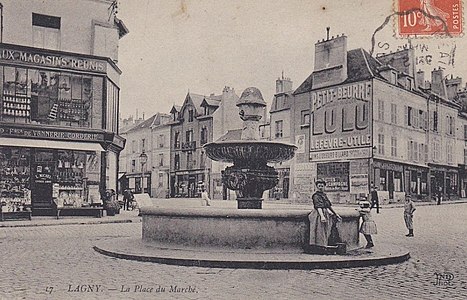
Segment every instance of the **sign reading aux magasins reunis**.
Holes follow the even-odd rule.
[[[93,72],[102,73],[106,73],[107,62],[103,60],[86,58],[60,54],[43,53],[41,52],[29,49],[20,50],[16,49],[9,49],[4,46],[0,48],[0,61],[5,61],[16,62],[29,65],[60,68]]]
[[[310,152],[339,150],[367,147],[371,146],[370,118],[369,105],[372,95],[372,82],[360,82],[358,83],[344,85],[313,92],[311,95],[311,99],[313,122],[311,128]]]

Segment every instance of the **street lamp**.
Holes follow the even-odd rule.
[[[144,192],[144,165],[147,163],[148,157],[145,153],[144,151],[139,155],[141,166],[141,173],[142,171],[141,178],[141,194],[145,193]]]

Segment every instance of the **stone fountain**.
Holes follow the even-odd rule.
[[[297,147],[293,145],[279,142],[263,141],[259,141],[259,122],[266,106],[265,102],[260,91],[254,87],[250,87],[245,89],[237,103],[240,117],[243,121],[243,127],[240,140],[234,141],[219,141],[206,144],[204,147],[207,156],[213,160],[233,163],[233,166],[227,167],[222,176],[223,183],[230,189],[236,191],[238,207],[240,209],[261,209],[263,192],[276,186],[278,182],[278,172],[272,167],[267,165],[267,163],[283,162],[292,158]]]
[[[302,252],[309,239],[309,228],[308,215],[312,208],[310,198],[310,206],[299,209],[262,209],[262,193],[278,184],[278,172],[266,164],[288,160],[293,157],[296,146],[287,143],[259,140],[258,126],[266,104],[258,88],[251,87],[244,90],[237,104],[240,117],[244,122],[240,140],[221,140],[206,144],[204,148],[208,157],[215,160],[234,164],[226,168],[223,174],[223,181],[229,189],[235,190],[237,195],[237,209],[209,207],[149,207],[141,209],[142,219],[142,241],[155,243],[161,247],[172,248],[214,247],[218,249],[242,249],[277,252]],[[349,249],[358,245],[358,226],[359,214],[353,209],[348,213],[338,210],[344,221],[339,223],[341,234]]]
[[[349,250],[358,251],[348,256],[328,256],[303,254],[309,243],[309,226],[308,215],[312,209],[311,198],[309,206],[294,209],[262,208],[262,195],[264,191],[275,186],[278,181],[278,174],[268,163],[280,162],[292,158],[297,147],[291,144],[258,140],[258,124],[265,106],[261,93],[257,88],[246,88],[237,104],[240,110],[240,116],[244,122],[240,141],[222,140],[204,145],[207,155],[213,160],[233,163],[223,173],[223,182],[237,193],[237,209],[212,206],[208,207],[190,207],[156,206],[140,207],[142,218],[142,238],[123,238],[119,241],[108,240],[93,248],[100,253],[114,257],[135,260],[191,266],[278,269],[338,268],[345,267],[388,264],[407,260],[410,256],[408,252],[385,245],[377,256],[359,250],[359,214],[352,208],[335,208],[343,219],[338,225],[339,235]],[[168,199],[167,204],[171,203],[172,199]]]

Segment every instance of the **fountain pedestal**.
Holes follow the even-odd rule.
[[[204,145],[207,156],[213,160],[233,163],[233,166],[227,167],[223,173],[222,180],[225,186],[231,190],[236,191],[238,209],[262,209],[262,196],[265,191],[270,189],[277,185],[278,181],[278,173],[273,167],[266,165],[269,163],[281,162],[292,158],[297,147],[291,144],[279,142],[263,141],[259,140],[259,122],[264,111],[266,104],[258,88],[250,87],[243,92],[237,104],[240,110],[239,114],[243,122],[243,127],[240,140],[222,140]]]

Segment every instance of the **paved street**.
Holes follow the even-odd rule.
[[[467,203],[437,206],[419,206],[415,214],[415,238],[406,238],[401,208],[383,209],[381,214],[374,216],[380,232],[374,237],[377,248],[379,240],[385,239],[409,249],[412,257],[409,261],[398,265],[336,270],[313,270],[309,271],[218,269],[172,266],[122,260],[103,256],[92,250],[94,243],[99,240],[120,237],[140,235],[141,223],[47,226],[0,228],[1,269],[0,276],[0,299],[332,299],[347,299],[351,297],[366,297],[370,299],[465,299],[467,294],[467,240]],[[442,279],[437,286],[435,273],[445,274],[452,273],[454,277],[446,284]]]

